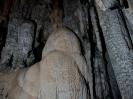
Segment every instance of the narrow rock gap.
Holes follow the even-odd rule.
[[[88,20],[89,28],[87,32],[88,32],[88,34],[90,45],[90,50],[91,50],[90,54],[91,52],[90,59],[92,71],[93,83],[93,97],[96,98],[96,94],[95,85],[95,79],[94,66],[94,61],[95,51],[95,47],[96,45],[93,38],[94,38],[93,35],[93,26],[91,20],[90,10],[91,6],[89,2],[88,13]]]
[[[107,60],[105,56],[105,55],[107,52],[107,50],[104,38],[102,29],[100,25],[98,14],[97,10],[94,4],[93,8],[94,6],[94,10],[96,17],[95,17],[97,21],[97,24],[100,35],[100,39],[102,43],[101,42],[102,50],[102,54],[104,62],[105,66],[104,64],[105,68],[106,78],[105,78],[108,84],[109,88],[109,94],[111,99],[113,99],[112,89],[110,83],[110,81],[107,69]]]
[[[129,5],[127,0],[121,0],[123,1],[123,5],[126,9],[129,8]]]

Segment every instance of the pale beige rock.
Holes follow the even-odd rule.
[[[46,45],[44,48],[42,56],[42,60],[40,63],[40,85],[44,87],[41,87],[41,99],[45,98],[48,99],[88,99],[89,97],[87,91],[86,81],[85,80],[89,81],[86,62],[81,54],[81,50],[78,39],[77,38],[72,32],[65,28],[62,28],[58,30],[51,35],[46,43]]]
[[[54,31],[48,39],[42,53],[42,58],[52,51],[57,50],[65,52],[67,54],[72,55],[70,54],[74,53],[80,54],[81,53],[81,49],[79,44],[79,40],[77,38],[74,34],[74,33],[69,30],[65,28],[60,28],[59,30],[58,28],[55,32]]]
[[[60,51],[53,51],[43,60],[45,61],[41,61],[41,63],[40,67],[41,67],[40,71],[44,71],[45,69],[45,72],[40,72],[40,78],[41,84],[40,82],[41,88],[41,99],[87,99],[87,91],[86,86],[79,69],[77,64],[76,63],[73,58]],[[82,93],[86,94],[84,97],[83,95]]]
[[[39,67],[38,63],[34,65],[29,68],[23,69],[8,73],[4,74],[1,73],[0,78],[0,85],[2,81],[5,84],[2,86],[0,86],[2,88],[4,88],[3,95],[3,99],[37,99],[38,93],[40,88],[38,87],[40,87],[39,84],[40,84],[39,81],[40,81],[39,78],[40,73],[39,71]],[[6,97],[8,98],[5,98]]]
[[[1,83],[3,81],[6,85],[4,86],[5,90],[5,96],[8,94],[7,98],[2,98],[5,99],[89,99],[89,96],[87,87],[87,83],[85,83],[89,81],[89,76],[87,66],[84,57],[82,56],[79,41],[75,35],[74,34],[74,33],[65,28],[59,28],[61,29],[57,29],[57,31],[53,32],[48,39],[42,53],[42,60],[38,63],[26,69],[18,70],[15,72],[8,74],[2,74],[0,75],[0,79]]]

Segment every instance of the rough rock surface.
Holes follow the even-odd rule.
[[[46,99],[67,99],[89,99],[89,92],[88,85],[89,79],[88,70],[84,57],[82,56],[80,47],[79,42],[75,35],[70,31],[66,29],[59,29],[59,30],[55,32],[51,35],[46,43],[47,47],[44,47],[45,52],[42,55],[42,60],[38,63],[28,68],[24,69],[20,69],[16,71],[12,72],[8,74],[1,74],[0,77],[0,82],[3,82],[4,86],[0,86],[1,89],[3,89],[2,93],[3,97],[2,99],[6,98],[7,99]],[[56,46],[51,46],[51,45],[55,45]]]
[[[34,36],[34,28],[35,28],[33,23],[29,21],[25,21],[16,19],[15,18],[11,20],[10,21],[8,25],[8,32],[7,34],[5,46],[3,48],[1,56],[1,63],[0,61],[1,68],[6,67],[8,68],[8,66],[15,68],[18,67],[23,67],[28,66],[32,64],[34,60],[34,57],[32,53],[32,47]]]
[[[133,80],[133,72],[132,68],[133,64],[133,57],[131,53],[132,53],[130,49],[130,45],[128,45],[128,41],[127,43],[124,35],[123,37],[123,33],[124,27],[122,30],[122,25],[121,27],[122,22],[118,12],[118,10],[108,11],[104,16],[106,20],[103,21],[105,22],[101,22],[102,24],[103,28],[103,33],[105,40],[109,55],[116,77],[120,90],[123,96],[122,98],[125,99],[131,99],[132,95],[133,95],[133,91],[131,91],[133,86],[132,84]],[[108,23],[108,25],[103,25],[103,24]],[[125,30],[124,32],[126,32]],[[129,86],[131,87],[128,87]]]
[[[63,25],[68,28],[76,34],[80,41],[81,51],[84,57],[88,67],[89,79],[89,90],[91,99],[119,99],[123,98],[128,99],[132,99],[133,95],[132,87],[133,87],[132,79],[133,53],[133,21],[132,23],[133,17],[133,4],[132,0],[27,0],[5,0],[5,4],[3,0],[0,1],[1,3],[6,5],[0,6],[0,44],[1,62],[0,68],[5,68],[4,71],[8,68],[19,67],[25,67],[30,65],[28,64],[37,62],[41,60],[43,47],[46,46],[45,44],[49,36],[54,30],[54,25],[51,19],[51,12],[54,12],[53,8],[56,9],[52,6],[58,2],[59,2],[59,8],[58,10],[62,9],[63,16],[58,15],[53,17],[60,17],[54,21],[59,21],[63,19]],[[18,48],[18,42],[14,42],[18,39],[16,38],[24,39],[25,35],[18,36],[17,29],[21,27],[21,24],[26,20],[31,21],[27,24],[34,24],[34,32],[32,36],[30,35],[27,36],[27,42],[20,43]],[[10,48],[8,47],[8,43],[6,43],[8,39],[12,41],[12,47],[10,44]],[[29,46],[24,48],[26,52],[19,51],[21,50],[25,44]],[[14,33],[9,29],[7,33],[7,29],[12,26]],[[9,2],[13,2],[12,5],[8,6]],[[29,57],[29,51],[32,54]],[[29,32],[32,33],[32,28]],[[11,56],[12,54],[16,57]],[[1,65],[4,63],[6,65]],[[13,46],[16,46],[15,49]],[[12,51],[13,48],[15,51]]]

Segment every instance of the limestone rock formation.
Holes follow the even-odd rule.
[[[133,75],[132,71],[133,72],[132,68],[133,64],[133,57],[131,53],[132,53],[130,49],[131,48],[129,47],[133,45],[127,45],[131,43],[128,43],[128,41],[126,41],[125,37],[123,35],[123,30],[122,32],[121,25],[120,26],[119,22],[121,18],[118,17],[118,10],[114,10],[114,11],[109,12],[108,11],[106,15],[103,16],[106,16],[107,14],[107,20],[103,20],[105,21],[101,23],[106,23],[106,22],[109,24],[107,25],[102,25],[103,27],[104,36],[108,51],[110,59],[111,59],[111,62],[113,66],[116,77],[119,87],[121,91],[122,94],[123,92],[123,99],[130,99],[131,96],[132,98],[133,92],[128,90],[131,90],[133,86],[132,85],[133,80],[132,79]],[[117,18],[115,18],[115,21],[113,17],[114,17],[117,15]],[[109,20],[111,20],[112,21],[107,21]],[[109,14],[110,13],[111,13],[113,14]],[[126,87],[129,86],[131,87]],[[110,15],[114,15],[112,16]],[[121,23],[122,25],[122,22]]]
[[[34,55],[32,53],[32,48],[33,50],[32,46],[34,37],[34,29],[35,27],[33,23],[29,21],[25,21],[16,19],[15,18],[11,20],[10,21],[8,25],[8,30],[6,42],[4,47],[3,48],[1,56],[1,63],[0,61],[1,68],[6,67],[10,66],[9,65],[14,68],[18,67],[18,66],[22,67],[31,65],[33,63],[34,59]]]
[[[0,86],[4,89],[2,95],[3,93],[3,98],[10,99],[58,99],[71,99],[69,98],[76,99],[89,99],[89,88],[88,90],[89,82],[88,84],[89,80],[88,70],[84,57],[82,56],[80,47],[79,42],[75,35],[70,31],[66,29],[59,29],[59,30],[55,32],[51,35],[46,43],[46,47],[44,47],[44,52],[42,55],[42,60],[38,63],[30,67],[30,68],[18,70],[14,72],[12,72],[8,74],[2,74],[0,75],[0,79],[4,84],[4,86]]]
[[[72,63],[72,65],[84,67],[78,69],[83,72],[81,72],[82,76],[86,80],[89,85],[88,90],[88,94],[90,99],[132,99],[133,95],[133,78],[132,68],[133,64],[133,11],[133,0],[1,0],[0,3],[0,57],[1,55],[0,64],[1,72],[6,72],[7,70],[11,72],[21,67],[26,68],[24,74],[29,75],[26,79],[32,78],[36,83],[34,77],[36,76],[31,76],[32,73],[27,74],[25,73],[33,70],[26,67],[30,68],[39,66],[41,67],[40,63],[42,63],[49,65],[50,68],[53,68],[54,64],[46,63],[44,57],[47,57],[47,59],[53,59],[59,61],[56,57],[61,58],[60,62],[65,61],[68,59],[68,63]],[[31,84],[26,82],[33,82],[28,80],[23,83],[23,80],[21,78],[21,84],[25,84],[24,90],[29,86],[29,89],[25,90],[22,95],[24,97],[31,98],[30,96],[24,93],[30,92],[35,94],[35,92],[32,92],[30,88]],[[76,72],[79,76],[80,74],[77,73],[76,67],[69,69],[68,67],[67,70]],[[54,76],[61,78],[60,74],[55,69],[56,73]],[[46,92],[42,87],[42,93],[55,93],[52,91]],[[44,85],[42,83],[47,81],[39,78],[41,83],[38,84]],[[66,27],[68,29],[60,29],[56,29],[62,26]],[[16,79],[14,74],[9,77]],[[73,40],[73,33],[77,36]],[[58,37],[61,39],[54,39],[54,36]],[[56,56],[52,53],[56,50]],[[3,93],[3,89],[0,89],[0,93]],[[75,41],[80,43],[74,43],[70,41]],[[67,35],[72,33],[72,37]],[[50,60],[48,62],[54,62],[56,61]],[[74,77],[78,77],[74,75],[72,81],[74,81]],[[65,68],[66,63],[64,62],[64,65],[62,64]],[[37,65],[32,66],[35,62]],[[87,67],[87,71],[83,70]],[[44,73],[48,75],[48,71]],[[48,79],[46,75],[44,79]],[[4,85],[0,82],[0,86]],[[17,87],[19,91],[22,89]],[[53,72],[55,70],[49,69]],[[75,50],[74,54],[71,53]],[[60,88],[56,91],[59,92]],[[51,87],[55,90],[55,87]],[[63,59],[64,55],[65,57],[63,61]],[[37,62],[41,61],[39,64]],[[83,66],[80,64],[84,64]],[[23,78],[23,76],[19,77]],[[63,36],[62,31],[64,34]],[[47,69],[47,67],[44,68]],[[65,85],[65,83],[62,84]],[[55,95],[52,96],[55,97]]]
[[[87,87],[88,86],[86,82],[88,82],[89,79],[88,78],[89,76],[87,72],[87,66],[83,57],[81,54],[80,45],[79,47],[79,42],[75,36],[72,32],[65,29],[59,29],[58,31],[53,33],[49,38],[43,51],[44,51],[43,56],[43,61],[41,61],[40,76],[41,86],[43,86],[41,89],[41,99],[45,98],[50,99],[57,99],[55,98],[62,99],[70,99],[70,98],[74,99],[74,98],[78,99],[82,98],[83,99],[88,99],[89,97],[89,93]]]

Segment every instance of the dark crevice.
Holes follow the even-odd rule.
[[[41,60],[42,56],[42,51],[44,47],[45,43],[42,38],[43,37],[42,33],[43,35],[43,29],[41,28],[39,32],[39,34],[37,40],[37,41],[39,44],[36,48],[35,45],[35,40],[34,42],[34,46],[33,49],[34,47],[33,52],[35,56],[35,62],[39,62]],[[35,37],[36,38],[36,34]],[[35,33],[36,33],[36,32],[35,31]],[[36,40],[35,38],[34,41],[35,39]]]
[[[94,70],[95,72],[94,65],[94,61],[95,51],[95,47],[96,45],[93,39],[93,32],[94,34],[92,22],[91,20],[90,9],[91,6],[89,2],[88,11],[88,19],[89,29],[87,30],[90,44],[90,52],[91,50],[90,54],[91,54],[90,58],[92,71],[92,76],[93,80],[92,78],[93,82],[93,87],[92,85],[93,89],[93,95],[94,99],[96,98],[96,94],[95,85],[95,75]]]
[[[125,8],[129,8],[129,5],[127,0],[123,0],[123,4]]]
[[[34,20],[30,20],[34,25],[34,32],[33,39],[32,48],[35,48],[36,37],[37,33],[36,35],[37,29],[37,25],[35,21]]]
[[[94,8],[95,17],[99,33],[100,33],[100,39],[102,43],[101,42],[102,46],[101,44],[102,50],[102,57],[104,61],[103,62],[105,70],[105,75],[106,73],[105,77],[105,81],[107,82],[109,89],[109,93],[107,97],[111,97],[109,98],[114,99],[113,97],[112,88],[111,88],[109,75],[107,69],[107,60],[105,56],[106,51],[107,52],[104,38],[102,29],[100,25],[98,14],[97,10],[94,3],[94,0],[91,0],[90,7],[88,10],[88,11]],[[88,31],[89,39],[91,44],[90,48],[91,46],[91,64],[93,76],[93,88],[94,98],[98,99],[98,97],[96,95],[96,90],[97,88],[95,86],[96,82],[95,81],[96,77],[95,79],[95,71],[94,60],[96,57],[96,51],[97,47],[95,46],[97,46],[96,42],[94,38],[94,30],[93,30],[94,28],[92,24],[90,12],[88,12],[89,16],[88,18],[89,22],[88,21],[89,25],[89,29]],[[100,66],[99,69],[100,71]]]
[[[104,64],[105,68],[106,78],[105,78],[108,84],[109,88],[109,95],[111,96],[108,96],[112,98],[110,99],[115,99],[113,96],[112,87],[111,89],[111,84],[108,72],[107,68],[108,64],[107,66],[108,62],[108,60],[106,58],[106,54],[107,50],[104,37],[103,34],[102,28],[101,28],[98,14],[97,10],[95,6],[94,4],[94,11],[96,16],[95,16],[98,29],[98,30],[100,34],[100,39],[102,43],[101,42],[102,51],[103,49],[102,54],[104,62],[105,66]],[[118,92],[119,96],[118,94],[119,97],[116,98],[121,99],[122,99],[121,94],[120,96],[120,91]],[[117,88],[118,90],[120,89],[118,88]]]
[[[35,48],[34,48],[33,52],[35,56],[35,63],[40,61],[42,57],[42,51],[44,47],[44,43],[42,42],[38,45],[40,46],[38,46]]]
[[[1,12],[3,11],[4,4],[4,0],[0,0],[0,14],[1,16]]]
[[[96,21],[99,33],[100,33],[100,39],[102,43],[101,42],[102,52],[102,57],[104,61],[103,60],[104,64],[106,76],[105,79],[108,85],[109,89],[109,95],[111,96],[108,96],[112,98],[110,99],[113,99],[112,89],[111,88],[109,76],[107,69],[107,58],[106,60],[105,55],[107,51],[105,42],[102,29],[100,25],[100,23],[98,13],[96,8],[94,4],[94,9]]]
[[[1,55],[1,53],[4,46],[5,46],[7,34],[8,28],[8,24],[7,26],[8,22],[8,17],[6,21],[2,21],[0,24],[0,57]],[[1,57],[0,58],[1,60]]]
[[[106,58],[106,54],[107,50],[104,37],[103,34],[102,28],[101,28],[98,14],[97,10],[94,4],[94,10],[96,17],[95,17],[97,21],[97,24],[98,30],[100,34],[100,39],[102,43],[101,42],[102,50],[103,50],[102,53],[103,58],[104,62],[105,66],[104,64],[105,68],[106,78],[105,78],[108,84],[109,88],[109,94],[111,98],[112,99],[114,99],[112,90],[111,85],[111,84],[108,72],[107,68],[108,64],[107,66],[108,62]],[[120,95],[117,95],[121,97],[117,97],[118,99],[122,99],[120,94],[120,92],[117,93]],[[117,88],[118,90],[120,89],[118,88]]]
[[[121,4],[121,6],[125,8],[129,8],[129,5],[127,0],[118,0]]]
[[[115,3],[110,9],[110,10],[114,10],[119,8],[120,4],[119,2]]]
[[[11,57],[9,60],[9,64],[7,64],[11,67],[9,68],[12,68],[12,64],[14,56],[12,54]]]

